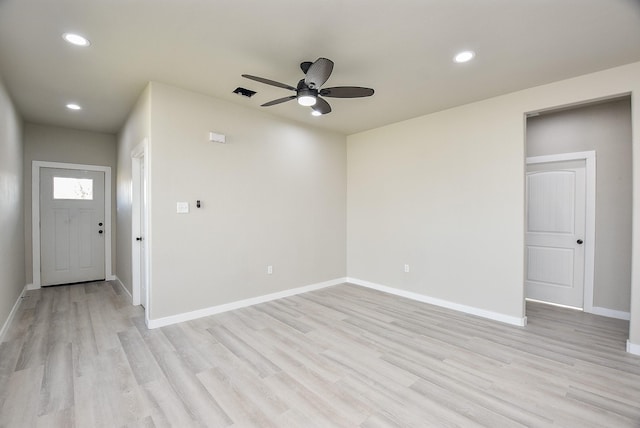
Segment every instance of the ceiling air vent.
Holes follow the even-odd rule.
[[[256,94],[256,92],[245,88],[239,87],[232,92],[246,97],[250,97],[249,98]]]

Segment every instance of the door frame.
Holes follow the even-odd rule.
[[[33,274],[32,289],[37,289],[41,288],[41,257],[40,253],[41,247],[40,218],[40,168],[66,169],[103,172],[105,176],[105,181],[104,204],[105,216],[104,220],[105,224],[105,280],[116,280],[112,272],[112,242],[111,229],[111,167],[103,166],[65,163],[42,161],[32,161],[32,257],[33,263],[32,270]]]
[[[149,233],[150,227],[150,192],[149,149],[148,139],[146,138],[131,151],[132,169],[132,180],[131,243],[132,267],[132,305],[138,305],[143,304],[145,311],[145,322],[148,326],[150,308],[151,281],[150,262],[151,257],[150,250],[151,237]],[[141,219],[143,187],[143,179],[147,184],[146,200],[146,206],[144,230],[142,230]],[[146,295],[142,296],[142,285],[140,279],[144,270],[146,282]],[[141,264],[141,249],[144,249],[146,264]],[[135,240],[136,235],[145,238],[139,243]],[[141,170],[143,166],[144,177],[142,177]]]
[[[594,313],[593,297],[594,293],[595,242],[596,187],[596,151],[579,152],[547,155],[526,158],[526,165],[534,164],[560,162],[578,160],[585,160],[585,166],[586,191],[585,200],[585,228],[584,249],[585,253],[584,276],[583,312]],[[526,297],[526,293],[522,295]]]

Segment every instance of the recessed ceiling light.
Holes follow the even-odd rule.
[[[90,41],[84,37],[80,35],[72,33],[64,33],[62,36],[65,41],[74,45],[79,46],[85,47],[90,45]]]
[[[322,114],[322,113],[316,110],[312,110],[311,115],[314,116],[321,116]]]
[[[454,61],[457,63],[463,63],[467,62],[471,60],[475,57],[475,53],[472,51],[464,51],[459,53],[454,57]]]
[[[81,106],[75,103],[69,103],[65,106],[69,109],[72,110],[81,110],[82,108]]]

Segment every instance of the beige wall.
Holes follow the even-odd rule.
[[[514,317],[522,317],[522,250],[516,248],[522,240],[523,217],[522,212],[523,189],[521,176],[524,146],[517,143],[523,132],[522,114],[512,110],[510,103],[499,98],[438,113],[348,137],[348,277],[359,279]],[[410,264],[410,273],[404,273],[404,264]]]
[[[528,119],[526,140],[527,156],[534,156],[595,150],[596,154],[596,224],[594,298],[593,306],[629,312],[631,273],[632,199],[631,101],[628,96],[625,99],[540,115]]]
[[[150,318],[154,319],[344,277],[346,272],[345,253],[346,227],[346,162],[345,137],[274,117],[266,112],[249,109],[213,98],[154,82],[151,86],[151,188],[150,192],[151,222],[151,269],[152,281]],[[209,130],[226,134],[228,145],[208,142]],[[177,201],[190,202],[190,214],[176,214]],[[266,275],[267,265],[273,265],[273,275]],[[202,209],[195,208],[196,200],[202,200]]]
[[[132,163],[131,154],[132,150],[150,136],[150,90],[148,85],[139,98],[118,135],[117,183],[117,268],[116,275],[124,286],[132,294],[132,220],[131,216],[132,208]]]
[[[25,123],[24,130],[24,150],[25,220],[24,230],[25,242],[25,265],[27,282],[31,283],[33,279],[32,236],[32,225],[30,220],[32,213],[32,161],[42,161],[94,165],[111,167],[112,180],[112,272],[115,272],[115,257],[116,251],[115,244],[116,230],[115,189],[116,161],[116,139],[115,135],[50,126]]]
[[[130,226],[130,149],[146,136],[150,136],[152,259],[151,319],[155,319],[344,276],[345,208],[346,212],[346,275],[514,317],[524,316],[523,293],[525,114],[640,92],[640,62],[501,96],[347,137],[347,204],[345,205],[344,137],[309,128],[205,96],[154,82],[120,135],[120,147],[126,147],[118,162],[129,166],[119,171],[118,221]],[[631,321],[630,336],[632,344],[640,344],[640,251],[632,257]],[[633,189],[633,246],[640,249],[640,187]],[[640,98],[632,96],[632,127],[640,130]],[[227,134],[229,145],[207,143],[207,133],[211,130]],[[640,165],[640,132],[632,140],[634,165]],[[179,200],[191,203],[191,214],[177,215],[174,206]],[[125,258],[130,259],[131,232],[123,229],[117,240],[128,242]],[[267,264],[274,265],[274,275],[265,275]],[[193,206],[198,198],[204,203],[200,211]],[[402,272],[404,263],[411,264],[411,273]],[[151,123],[145,135],[144,130],[148,117]],[[636,182],[640,168],[633,168]]]
[[[23,224],[24,214],[23,203],[24,195],[22,178],[23,152],[21,131],[22,123],[1,80],[0,82],[0,255],[0,320],[0,330],[4,326],[12,309],[25,286],[24,263],[24,243]]]
[[[523,295],[525,136],[525,113],[574,104],[633,92],[633,127],[640,130],[640,63],[633,64],[525,90],[357,134],[348,137],[348,235],[347,240],[348,276],[515,317],[524,316]],[[633,257],[631,320],[631,343],[640,344],[640,253]],[[634,248],[640,248],[640,189],[634,189]],[[634,164],[640,166],[640,131],[633,136]],[[411,264],[411,273],[403,273],[403,263]]]

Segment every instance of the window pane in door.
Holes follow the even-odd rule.
[[[93,200],[93,179],[84,179],[65,177],[53,177],[53,199],[80,200]]]

